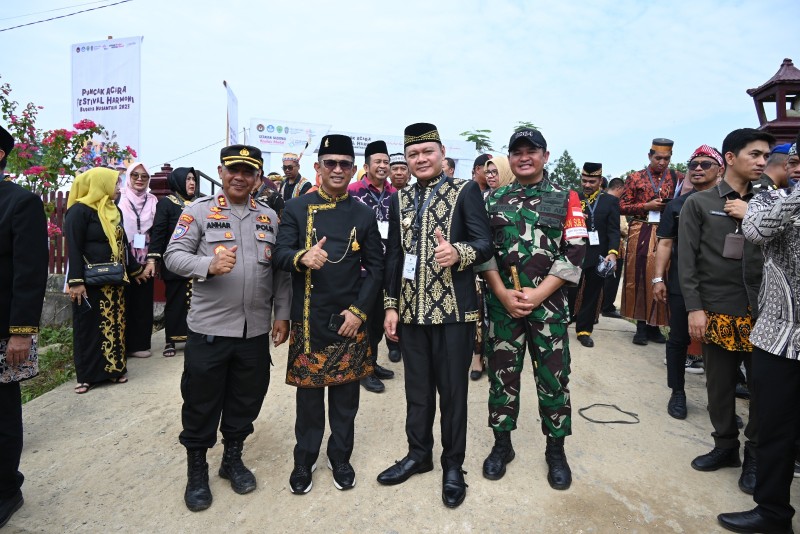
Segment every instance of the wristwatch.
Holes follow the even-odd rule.
[[[651,282],[654,286],[654,284],[665,282],[664,281],[663,277],[656,277],[652,279]]]

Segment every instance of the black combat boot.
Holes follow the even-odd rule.
[[[547,478],[549,483],[553,489],[561,490],[565,490],[569,488],[572,480],[570,468],[568,464],[564,449],[564,438],[555,438],[548,435],[545,454],[546,461],[548,465],[548,474]]]
[[[633,338],[632,343],[639,345],[648,345],[648,336],[647,325],[645,321],[637,321],[636,333]]]
[[[494,430],[495,442],[490,453],[483,463],[483,474],[485,478],[492,480],[498,480],[502,478],[506,471],[506,464],[510,463],[515,457],[515,453],[511,441],[511,431],[500,431]]]
[[[246,494],[256,489],[257,485],[255,477],[251,471],[243,465],[242,459],[243,441],[238,441],[223,439],[224,451],[219,471],[219,476],[230,481],[232,489],[239,494]]]
[[[186,505],[189,510],[194,512],[204,510],[210,507],[212,500],[212,496],[208,482],[208,465],[206,461],[206,449],[187,449],[187,457],[188,469],[187,476],[188,480],[185,492],[184,500]]]
[[[738,485],[741,491],[752,496],[755,488],[757,469],[755,453],[752,445],[746,441],[744,451],[744,460],[742,464],[742,473],[738,481]]]

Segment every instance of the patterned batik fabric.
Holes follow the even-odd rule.
[[[753,321],[750,314],[741,317],[711,312],[706,312],[708,319],[707,327],[704,337],[705,342],[717,345],[722,348],[728,351],[739,352],[752,352],[753,347],[749,339],[753,326]]]
[[[502,306],[490,305],[488,309],[490,325],[486,343],[486,351],[490,384],[489,399],[489,426],[498,431],[510,431],[516,429],[519,416],[521,375],[527,345],[532,361],[543,434],[555,437],[563,437],[571,434],[571,409],[569,388],[570,360],[568,335],[566,323],[549,323],[511,318]]]
[[[31,341],[31,347],[28,359],[18,365],[14,366],[8,365],[6,361],[6,352],[9,339],[0,339],[0,383],[19,382],[33,377],[39,374],[38,361],[38,350],[36,337],[34,336]]]
[[[334,343],[316,352],[304,352],[304,338],[302,322],[293,322],[291,328],[286,383],[293,386],[307,388],[313,388],[340,385],[359,380],[373,373],[370,350],[366,331],[359,332],[355,338],[351,338],[339,343]]]
[[[666,170],[665,174],[652,174],[652,183],[646,169],[631,173],[625,181],[625,188],[620,200],[620,214],[644,219],[648,218],[648,212],[641,206],[657,197],[665,199],[670,199],[674,197],[676,185],[684,179],[684,175],[679,172]]]
[[[621,313],[624,317],[640,321],[646,321],[648,325],[659,326],[667,326],[669,322],[669,314],[667,305],[656,300],[653,295],[651,282],[655,275],[655,255],[658,241],[656,235],[656,225],[635,220],[630,223],[628,241],[625,258],[623,290],[621,302]]]

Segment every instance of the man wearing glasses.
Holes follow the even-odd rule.
[[[320,188],[285,205],[274,259],[279,268],[292,272],[291,330],[286,383],[297,387],[294,461],[295,465],[289,480],[291,493],[302,495],[310,491],[325,428],[325,399],[326,387],[331,435],[327,445],[327,462],[333,474],[334,487],[342,491],[355,486],[355,471],[349,462],[354,446],[354,423],[359,404],[359,381],[373,373],[366,327],[382,284],[383,268],[383,249],[374,211],[349,195],[347,189],[354,172],[354,151],[351,138],[343,135],[327,135],[322,138],[315,169],[320,175]]]
[[[285,201],[307,193],[312,186],[312,183],[304,178],[300,174],[300,157],[294,153],[285,153],[282,158],[284,177],[281,183],[280,191]]]

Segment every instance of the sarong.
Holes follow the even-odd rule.
[[[656,231],[657,225],[637,220],[632,220],[629,227],[629,234],[625,258],[624,282],[621,306],[621,313],[624,317],[640,321],[646,321],[647,325],[658,326],[668,326],[668,310],[667,306],[655,300],[653,296],[651,280],[655,277],[655,253],[657,245]]]

